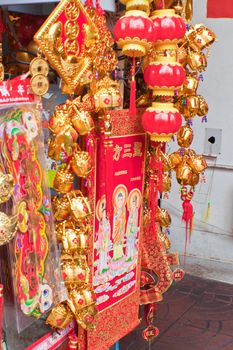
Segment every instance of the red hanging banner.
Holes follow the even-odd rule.
[[[210,18],[233,18],[233,4],[232,0],[221,0],[223,1],[215,0],[207,0],[207,17]]]

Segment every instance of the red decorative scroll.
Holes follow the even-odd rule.
[[[140,112],[134,119],[129,117],[129,111],[111,111],[112,123],[112,135],[108,140],[112,142],[112,155],[111,164],[104,164],[105,160],[103,156],[105,144],[104,138],[100,137],[97,144],[96,194],[95,205],[95,211],[96,217],[94,226],[92,260],[93,283],[99,312],[96,319],[95,330],[87,333],[87,349],[96,350],[106,350],[122,337],[134,329],[140,322],[138,317],[140,273],[140,239],[142,208],[142,196],[144,177],[145,145],[145,135],[140,128]],[[106,186],[111,185],[107,192],[111,197],[111,210],[107,210],[106,201]],[[111,167],[112,171],[106,183],[105,165]]]

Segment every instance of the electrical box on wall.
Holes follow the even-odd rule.
[[[205,155],[214,156],[221,154],[222,133],[222,129],[206,128],[205,131],[205,136],[204,153]]]

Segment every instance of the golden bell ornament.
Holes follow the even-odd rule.
[[[1,171],[0,173],[0,204],[7,202],[13,194],[14,188],[14,180],[12,175],[10,174],[3,174]]]
[[[186,186],[191,182],[193,173],[192,168],[184,161],[177,167],[176,171],[176,175],[177,181],[180,185],[185,186]]]
[[[191,126],[185,125],[180,128],[177,134],[177,142],[180,147],[185,148],[189,147],[191,144],[193,140],[193,130],[189,127]]]
[[[53,308],[48,317],[46,321],[46,324],[56,329],[65,329],[68,325],[73,320],[74,316],[73,314],[67,305],[63,303],[61,303]]]
[[[170,158],[170,162],[172,166],[172,169],[176,169],[178,165],[180,165],[182,161],[183,158],[180,152],[178,151],[173,153],[172,153],[169,158]]]
[[[60,221],[62,221],[68,218],[70,214],[70,204],[68,199],[66,196],[62,197],[55,196],[53,199],[53,208],[54,216],[55,220]]]
[[[191,75],[186,75],[186,77],[183,86],[183,95],[195,95],[199,84],[199,80],[195,77]]]
[[[78,109],[78,108],[74,103],[73,107],[72,122],[73,126],[78,133],[83,136],[91,132],[94,128],[94,122],[89,112],[86,112],[88,111]]]
[[[85,178],[89,175],[92,170],[92,165],[91,158],[88,152],[80,151],[76,151],[71,160],[70,163],[71,168],[73,171],[78,177]]]
[[[198,95],[199,107],[197,113],[198,116],[202,117],[208,114],[209,109],[208,105],[206,101],[203,97],[204,96]]]
[[[198,174],[202,173],[207,167],[207,165],[206,161],[204,157],[200,155],[191,155],[190,153],[190,157],[187,162],[194,172]]]
[[[71,215],[75,221],[80,222],[81,222],[90,216],[92,213],[91,207],[89,202],[88,198],[84,197],[80,191],[73,191],[67,195],[70,205],[70,211]]]
[[[167,209],[164,209],[158,208],[156,215],[156,220],[160,225],[162,227],[169,227],[171,224],[171,217]]]
[[[67,193],[71,191],[73,187],[74,175],[70,170],[70,166],[68,165],[58,170],[56,173],[53,184],[53,188],[58,192],[65,193]]]
[[[172,180],[171,174],[167,173],[163,173],[162,178],[162,188],[163,192],[169,192],[171,190]]]
[[[49,129],[55,134],[59,134],[63,130],[66,125],[70,125],[71,122],[70,117],[70,110],[68,105],[66,104],[58,106],[57,106],[55,111],[51,117],[50,118],[49,125]]]
[[[187,62],[191,69],[195,71],[201,72],[204,71],[207,66],[207,62],[205,54],[202,52],[189,51],[187,59]]]

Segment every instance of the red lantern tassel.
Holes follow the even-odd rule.
[[[135,57],[133,57],[133,64],[131,70],[131,76],[130,91],[130,109],[129,114],[130,112],[130,117],[133,118],[135,116],[136,112],[136,89],[135,72],[135,65],[136,65],[135,61]]]
[[[185,200],[182,205],[183,209],[183,211],[182,220],[185,222],[186,226],[185,230],[186,230],[185,246],[184,257],[184,265],[186,264],[187,246],[188,242],[190,242],[191,232],[192,234],[193,220],[193,207],[190,201],[191,200],[186,199]]]

